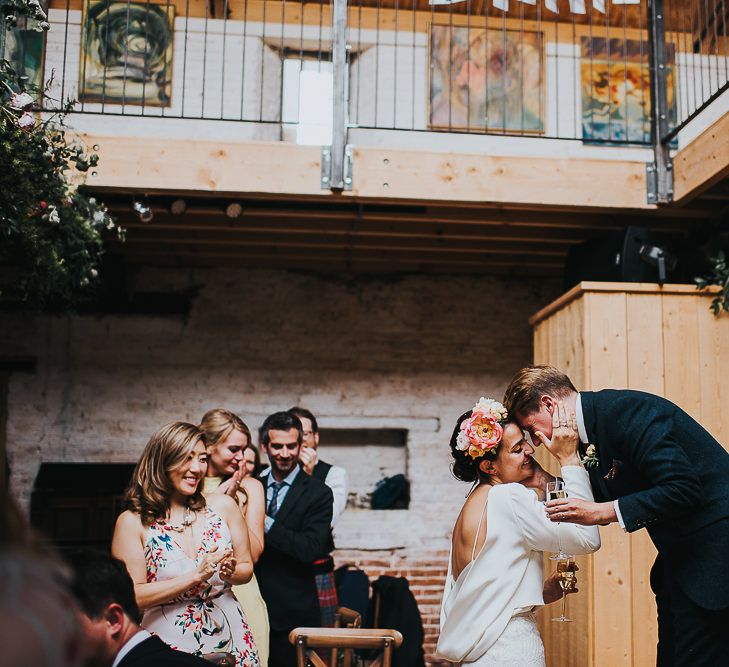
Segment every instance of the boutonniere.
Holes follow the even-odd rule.
[[[584,467],[589,470],[589,469],[596,468],[599,464],[599,459],[598,459],[596,446],[593,444],[589,444],[586,449],[585,454],[582,458],[581,461]]]

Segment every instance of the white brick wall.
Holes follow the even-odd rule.
[[[152,431],[174,418],[197,421],[207,409],[222,405],[238,412],[255,430],[268,413],[297,404],[310,408],[327,428],[407,428],[407,468],[413,487],[410,511],[346,511],[337,528],[338,547],[349,548],[442,547],[467,489],[450,476],[448,442],[455,419],[481,395],[500,396],[513,372],[531,360],[531,332],[526,318],[557,295],[557,285],[479,277],[417,276],[349,279],[278,272],[209,270],[180,273],[148,271],[136,280],[138,289],[199,287],[190,317],[43,317],[26,314],[5,314],[0,329],[0,345],[5,355],[32,354],[39,360],[36,373],[11,375],[9,391],[8,445],[15,491],[26,504],[38,466],[43,461],[134,462]]]

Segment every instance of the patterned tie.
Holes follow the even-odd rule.
[[[278,510],[278,496],[280,489],[286,484],[285,480],[280,482],[272,482],[273,492],[270,501],[267,508],[266,514],[272,518],[274,518]]]

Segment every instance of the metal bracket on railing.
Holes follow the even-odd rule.
[[[353,186],[353,158],[354,150],[351,144],[347,144],[345,147],[344,170],[344,191],[351,191]]]
[[[343,174],[342,182],[344,187],[332,187],[332,183],[336,182],[336,178],[332,171],[333,166],[336,162],[332,160],[332,153],[333,147],[329,146],[322,146],[321,151],[321,188],[338,190],[351,191],[353,186],[353,160],[354,150],[352,145],[347,144],[344,149]]]
[[[331,167],[331,146],[321,146],[321,189],[329,189],[330,185]]]
[[[669,203],[673,200],[674,184],[672,162],[669,160],[665,165],[663,170],[659,169],[654,161],[646,164],[647,203],[652,204],[665,203]]]
[[[650,79],[651,125],[651,139],[654,156],[653,162],[647,166],[647,201],[651,204],[667,204],[673,200],[673,176],[670,152],[670,139],[667,140],[670,110],[668,102],[667,59],[665,16],[664,0],[648,0],[648,30],[649,34],[648,49]]]

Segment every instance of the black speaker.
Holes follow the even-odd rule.
[[[619,231],[593,239],[572,247],[568,253],[565,266],[565,291],[582,281],[631,282],[657,282],[662,284],[675,272],[676,260],[668,251],[665,245],[660,239],[644,228],[631,226]]]

